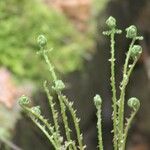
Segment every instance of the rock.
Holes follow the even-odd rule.
[[[21,94],[19,94],[20,92],[15,85],[12,80],[10,72],[5,68],[0,68],[0,102],[4,104],[6,107],[11,108],[13,107],[16,102],[17,97]]]
[[[84,30],[87,28],[87,24],[86,24],[89,19],[91,15],[91,0],[65,0],[67,1],[61,0],[48,0],[50,1],[46,1],[48,2],[58,10],[63,12],[68,18],[70,18],[78,29],[83,31]]]

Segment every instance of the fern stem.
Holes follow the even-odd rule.
[[[74,123],[77,136],[78,144],[79,144],[79,148],[80,150],[84,150],[85,148],[85,146],[83,144],[83,138],[80,130],[79,123],[80,120],[77,118],[76,114],[76,110],[74,110],[72,106],[73,104],[74,103],[70,103],[66,97],[64,95],[62,98],[65,104],[68,108],[73,119],[73,121]]]
[[[60,106],[61,112],[62,117],[65,129],[66,137],[68,142],[70,142],[71,141],[70,130],[69,128],[67,116],[65,110],[66,110],[66,106],[65,106],[63,101],[61,99],[61,92],[57,90],[56,91],[56,92],[58,96]],[[45,60],[47,64],[53,80],[55,84],[56,80],[57,82],[57,77],[55,73],[54,68],[51,64],[48,57],[43,50],[43,55]],[[69,146],[69,150],[72,150],[72,146]]]
[[[54,70],[54,65],[53,67],[49,60],[48,56],[47,56],[45,51],[43,49],[43,54],[45,61],[48,66],[48,68],[51,74],[52,78],[54,82],[57,81],[57,77]]]
[[[137,112],[138,111],[133,111],[135,112],[131,113],[131,117],[130,117],[124,130],[124,137],[123,141],[122,150],[125,150],[126,142],[127,137],[129,129],[134,118]]]
[[[124,109],[125,97],[126,87],[128,83],[132,69],[134,68],[131,67],[128,73],[129,58],[130,59],[131,50],[135,42],[135,39],[133,39],[129,47],[129,50],[128,50],[125,62],[123,73],[123,79],[120,87],[121,89],[120,97],[119,102],[118,118],[119,124],[119,147],[123,144],[120,142],[124,139],[122,139],[124,124]],[[137,62],[134,62],[134,67],[136,63]]]
[[[103,146],[102,133],[102,121],[101,116],[102,118],[101,113],[101,105],[97,110],[97,117],[98,121],[97,122],[98,136],[98,142],[99,150],[103,150]]]
[[[113,107],[113,111],[112,118],[113,122],[114,138],[113,140],[114,144],[113,143],[114,147],[114,150],[117,150],[117,103],[116,92],[115,77],[115,55],[114,57],[115,53],[115,47],[114,49],[115,45],[115,41],[114,37],[115,33],[115,29],[113,29],[110,36],[111,36],[111,60],[110,58],[111,66],[111,76],[110,81],[111,79],[112,94]]]
[[[66,137],[68,142],[72,141],[71,140],[70,131],[71,131],[68,124],[68,119],[66,113],[66,107],[63,101],[61,92],[59,91],[57,91],[59,101],[61,109],[61,112],[62,116],[65,129]],[[70,144],[69,149],[72,150],[72,145],[71,146]]]
[[[36,119],[31,118],[32,121],[37,125],[40,130],[41,128],[41,130],[49,140],[52,144],[55,149],[55,150],[59,150],[58,149],[57,145],[53,139],[53,137],[48,134],[48,133],[42,125],[35,120]]]
[[[46,119],[43,118],[43,116],[41,116],[35,113],[29,108],[25,106],[21,105],[21,106],[23,109],[24,110],[27,112],[28,115],[29,113],[33,115],[35,118],[40,120],[44,125],[45,126],[46,126],[48,130],[49,130],[51,134],[54,134],[53,127],[48,123]],[[32,120],[41,130],[46,136],[52,144],[56,150],[57,150],[57,146],[56,141],[58,139],[55,139],[55,142],[53,139],[41,124],[36,121],[35,120],[30,114],[29,116]]]
[[[46,92],[48,99],[50,108],[51,108],[53,118],[54,124],[55,129],[57,134],[56,136],[58,145],[61,147],[61,143],[60,138],[61,138],[59,128],[60,128],[58,122],[58,113],[54,107],[55,103],[53,102],[53,98],[50,94],[50,92],[46,85],[46,82],[44,82],[44,88]]]

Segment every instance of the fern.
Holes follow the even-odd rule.
[[[29,108],[29,104],[30,100],[26,96],[22,96],[20,99],[19,104],[28,115],[31,119],[39,128],[45,135],[56,150],[84,150],[86,147],[83,142],[83,136],[80,130],[79,124],[80,120],[77,116],[76,111],[73,106],[73,103],[68,100],[68,99],[62,92],[65,87],[65,85],[62,80],[58,79],[57,75],[56,75],[54,67],[48,57],[47,53],[52,51],[47,49],[47,40],[42,34],[38,38],[38,44],[41,50],[36,53],[42,55],[48,67],[53,83],[51,87],[57,95],[61,112],[60,115],[59,112],[56,108],[56,103],[55,103],[51,94],[49,90],[49,85],[47,81],[44,82],[44,88],[47,95],[50,109],[52,113],[53,119],[53,125],[49,123],[47,119],[45,119],[41,113],[39,106]],[[113,110],[112,114],[113,126],[113,135],[114,133],[113,144],[114,150],[125,150],[127,135],[132,122],[140,106],[140,102],[137,98],[133,97],[128,100],[128,105],[132,110],[131,114],[124,124],[125,117],[124,113],[125,109],[124,107],[125,103],[125,98],[126,88],[129,81],[130,76],[142,52],[142,49],[140,45],[135,45],[135,41],[144,39],[142,37],[137,35],[137,28],[133,25],[127,28],[126,31],[127,32],[126,37],[132,40],[127,53],[123,70],[123,78],[120,84],[120,96],[121,97],[117,98],[116,91],[116,87],[115,80],[116,82],[115,73],[115,38],[116,34],[121,34],[122,32],[121,30],[116,28],[116,21],[114,17],[109,17],[106,22],[109,29],[108,31],[104,31],[103,34],[109,36],[110,38],[111,58],[109,59],[111,66],[111,72],[110,83],[112,90],[112,104]],[[96,107],[97,111],[96,116],[97,114],[98,146],[99,150],[104,150],[103,144],[102,131],[103,128],[102,123],[102,99],[99,94],[94,97],[94,103]],[[77,138],[77,141],[72,138],[71,129],[69,126],[68,117],[66,111],[69,111],[72,117],[72,121],[74,124],[75,129]],[[62,118],[64,127],[66,135],[65,134],[66,138],[63,138],[61,134],[60,127],[58,119],[59,114]]]

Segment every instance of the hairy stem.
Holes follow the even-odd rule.
[[[62,116],[65,129],[66,137],[68,142],[72,141],[71,140],[70,131],[71,131],[68,124],[68,119],[66,113],[66,107],[62,99],[62,94],[61,96],[60,92],[58,92],[58,97],[60,105],[61,111]],[[71,146],[70,144],[69,149],[72,150],[72,145]]]
[[[101,116],[102,118],[101,113],[101,105],[97,110],[97,120],[98,118],[97,122],[98,136],[98,144],[99,150],[103,150],[103,146],[102,133],[102,121]]]
[[[121,90],[119,101],[119,105],[118,116],[119,128],[118,126],[119,130],[119,148],[122,144],[122,141],[121,143],[123,136],[122,138],[123,133],[124,123],[124,109],[125,97],[126,87],[128,83],[131,72],[130,74],[127,74],[129,62],[131,51],[132,48],[135,42],[135,39],[133,39],[131,43],[128,51],[127,54],[124,67],[123,74],[123,80],[122,80],[120,88]],[[131,71],[131,68],[130,69]]]
[[[49,60],[48,56],[47,56],[45,51],[43,49],[43,53],[42,53],[44,57],[45,61],[48,66],[48,68],[52,77],[52,78],[54,82],[57,81],[57,77],[54,70],[54,65],[53,67]]]
[[[57,139],[57,143],[60,147],[61,145],[61,141],[60,140],[61,138],[59,128],[60,128],[58,122],[58,113],[56,109],[54,108],[55,104],[53,101],[53,98],[50,94],[50,92],[46,85],[47,82],[44,82],[44,88],[46,92],[48,99],[50,108],[51,108],[53,120],[54,121],[54,125],[57,135],[56,136],[58,140]]]
[[[63,100],[65,104],[68,108],[73,119],[73,121],[74,123],[77,136],[78,144],[79,144],[79,148],[80,150],[84,150],[85,149],[83,143],[83,138],[80,130],[79,123],[80,119],[77,118],[76,114],[76,110],[74,110],[72,106],[74,104],[70,102],[69,102],[67,98],[64,96],[62,96],[62,100]]]
[[[113,143],[114,147],[114,150],[117,150],[117,127],[116,129],[117,125],[117,103],[116,92],[115,77],[115,55],[114,57],[115,51],[115,47],[114,49],[115,45],[115,41],[114,37],[115,33],[115,28],[113,32],[112,30],[111,37],[111,60],[110,58],[111,66],[111,76],[110,81],[111,79],[112,94],[113,107],[113,111],[112,118],[113,122],[114,138],[113,140],[114,144]]]
[[[138,111],[133,111],[135,112],[132,112],[130,117],[127,121],[127,124],[124,130],[124,137],[123,141],[122,150],[125,150],[126,142],[127,137],[129,129],[134,118],[137,112]]]
[[[48,128],[47,129],[51,132],[49,133],[52,134],[54,133],[53,128],[47,121],[47,120],[43,118],[44,117],[35,113],[29,108],[25,106],[21,105],[22,109],[23,107],[23,110],[27,112],[27,114],[31,114],[29,116],[32,120],[41,130],[46,136],[52,144],[56,150],[57,150],[57,141],[56,143],[57,139],[55,139],[55,142],[53,139],[45,129],[44,126]],[[39,120],[45,125],[43,126],[35,120],[37,119]],[[35,118],[36,119],[33,119],[33,115]]]
[[[66,137],[68,142],[72,141],[71,140],[70,131],[68,123],[67,114],[66,116],[66,112],[65,109],[66,111],[66,106],[65,106],[63,101],[61,99],[61,92],[57,90],[56,91],[56,92],[58,96],[60,106],[61,110],[61,113],[65,129]],[[54,68],[51,64],[48,57],[43,50],[43,55],[46,62],[49,68],[49,70],[51,74],[53,81],[56,82],[57,81],[57,77],[55,73]],[[72,150],[72,145],[70,145],[69,148],[69,150]]]
[[[58,149],[57,145],[53,139],[53,137],[49,135],[47,131],[45,130],[44,126],[43,126],[38,122],[36,120],[32,118],[30,119],[40,128],[38,129],[42,129],[41,130],[49,140],[52,144],[55,149],[55,150],[59,150]]]

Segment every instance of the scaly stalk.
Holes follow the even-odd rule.
[[[122,138],[123,133],[124,123],[124,109],[125,97],[126,87],[128,83],[130,76],[131,72],[130,74],[127,74],[129,62],[130,57],[131,53],[131,50],[135,42],[135,39],[133,39],[131,43],[128,51],[127,54],[124,67],[123,74],[123,80],[122,80],[120,88],[121,90],[119,101],[118,117],[119,127],[118,125],[119,131],[119,141],[118,139],[119,143],[119,147],[120,147],[122,143],[121,143],[123,136]],[[131,71],[131,68],[130,69]]]
[[[113,130],[114,134],[113,141],[114,150],[117,150],[118,144],[118,131],[117,129],[118,125],[117,108],[117,102],[116,91],[115,74],[115,41],[114,37],[115,39],[115,34],[120,34],[122,31],[116,28],[116,19],[111,16],[112,17],[109,17],[106,21],[106,23],[109,28],[109,30],[108,31],[104,31],[103,34],[109,36],[110,36],[111,40],[111,57],[109,61],[111,62],[111,78],[110,78],[112,93],[112,99],[113,105],[112,103],[113,111],[112,115],[113,125]]]
[[[72,106],[73,106],[73,103],[69,102],[67,98],[66,97],[62,95],[61,98],[64,102],[65,104],[68,108],[73,119],[73,121],[74,123],[77,136],[78,144],[79,144],[79,148],[80,150],[84,150],[85,148],[85,146],[83,144],[83,137],[80,130],[79,123],[80,119],[77,118],[76,114],[76,110],[74,110]]]
[[[61,143],[60,139],[61,139],[59,128],[60,128],[58,122],[58,113],[54,106],[55,106],[55,103],[53,102],[53,98],[50,94],[50,92],[47,86],[46,87],[47,82],[45,80],[44,84],[44,88],[46,92],[49,104],[49,106],[52,112],[52,114],[54,125],[57,135],[56,136],[57,140],[57,144],[61,147]]]
[[[140,107],[140,103],[139,99],[138,99],[134,97],[133,97],[129,99],[128,102],[128,106],[134,110],[131,112],[131,116],[127,119],[127,123],[125,128],[124,131],[124,137],[123,141],[122,150],[125,150],[126,141],[129,129],[134,118],[136,114]]]
[[[102,133],[102,121],[101,116],[102,118],[101,113],[101,107],[99,107],[97,111],[97,115],[98,121],[97,122],[98,134],[99,148],[99,150],[103,150],[103,146]]]
[[[51,135],[49,134],[53,135],[54,131],[53,132],[53,127],[48,123],[46,119],[42,118],[44,117],[36,113],[29,108],[25,106],[20,103],[20,106],[24,109],[22,110],[26,111],[29,116],[32,120],[41,130],[46,136],[52,144],[56,150],[57,150],[58,146],[57,148],[57,143],[55,142],[58,140],[54,138],[54,141],[52,137],[53,136],[49,136]],[[43,126],[39,123],[35,120],[40,120],[43,124]],[[50,134],[48,133],[45,128],[46,126],[47,128],[50,132]]]
[[[102,109],[102,100],[100,96],[100,95],[97,94],[94,98],[94,103],[96,107],[97,111],[96,116],[97,114],[97,123],[98,137],[98,146],[99,150],[103,150],[103,145],[102,130],[102,117],[101,113]]]
[[[115,33],[115,29],[113,29],[110,36],[111,36],[111,60],[110,58],[111,66],[111,78],[110,78],[112,90],[112,98],[113,106],[112,104],[113,110],[112,118],[113,122],[114,137],[113,142],[114,140],[114,150],[117,150],[117,123],[116,125],[117,121],[117,103],[116,92],[115,77],[115,54],[114,56],[115,52],[115,38],[114,40]]]
[[[59,81],[58,79],[57,81],[57,77],[55,73],[54,68],[51,64],[49,60],[47,55],[45,53],[43,49],[43,55],[46,62],[49,68],[49,70],[55,85],[55,87],[54,87],[56,92],[58,96],[60,106],[61,112],[62,117],[65,129],[66,137],[68,142],[72,141],[71,140],[70,132],[71,130],[69,128],[68,121],[66,113],[66,105],[65,107],[64,103],[60,98],[61,94],[60,96],[61,93],[59,89],[57,91],[56,87],[57,89],[56,85],[57,86],[56,84],[58,80]],[[72,150],[72,145],[70,145],[69,148],[69,150]]]

